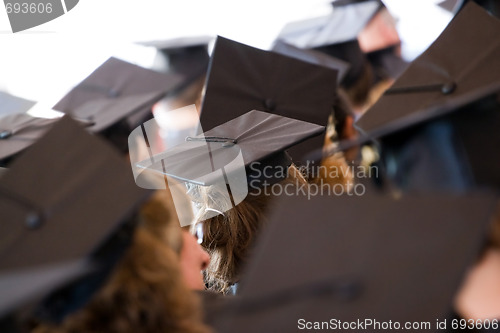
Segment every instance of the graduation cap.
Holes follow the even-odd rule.
[[[203,317],[203,322],[212,328],[215,323],[214,322],[218,314],[225,306],[229,306],[234,299],[234,297],[207,290],[198,291],[194,291],[200,300]]]
[[[184,82],[189,83],[198,77],[205,74],[207,70],[209,62],[208,45],[215,38],[208,36],[197,36],[195,37],[187,37],[165,40],[159,40],[140,43],[141,45],[153,47],[157,48],[157,54],[154,63],[153,69],[168,73],[178,74],[187,79]]]
[[[331,5],[335,8],[347,6],[355,5],[367,2],[372,2],[377,1],[379,4],[379,6],[384,6],[384,5],[381,0],[333,0],[332,2],[331,0]]]
[[[329,45],[335,45],[355,40],[357,39],[358,35],[375,14],[379,8],[380,2],[377,0],[359,2],[347,5],[335,6],[336,2],[333,3],[334,7],[331,13],[327,15],[289,23],[283,28],[279,34],[278,39],[286,42],[300,48],[317,48]]]
[[[80,125],[68,117],[64,117],[43,137],[13,163],[9,169],[8,177],[0,177],[0,286],[0,317],[12,312],[19,307],[36,300],[86,274],[103,271],[117,259],[130,240],[132,224],[123,222],[130,220],[135,207],[146,198],[148,192],[139,188],[135,185],[129,168],[121,155],[100,139],[87,133]],[[61,302],[55,302],[45,310],[52,313],[61,310]],[[76,298],[81,301],[88,296],[80,293]]]
[[[324,132],[325,127],[318,125],[265,112],[253,110],[197,136],[186,138],[186,142],[138,163],[139,167],[155,171],[182,181],[204,186],[212,185],[226,182],[234,193],[239,192],[235,187],[242,186],[245,192],[248,188],[248,184],[259,185],[271,184],[287,176],[286,172],[291,161],[285,150],[311,137],[316,136]],[[274,175],[279,167],[284,173]],[[266,168],[272,170],[265,173]]]
[[[500,4],[498,1],[492,0],[462,0],[458,1],[455,1],[459,3],[454,5],[453,9],[454,11],[451,13],[455,13],[457,11],[457,6],[461,8],[458,9],[459,10],[468,3],[473,1],[481,6],[494,16],[498,18],[500,18]],[[447,1],[446,0],[439,4],[439,6],[447,10],[449,10],[451,6],[454,3],[451,0]],[[459,5],[463,6],[461,7],[457,5]]]
[[[167,93],[174,90],[183,83],[183,77],[177,74],[163,74],[111,57],[74,88],[54,106],[54,109],[76,117],[93,121],[94,125],[88,129],[93,132],[101,133],[110,138],[121,148],[127,147],[126,139],[131,130],[152,117],[151,109],[154,103],[167,95]]]
[[[318,65],[330,68],[338,71],[338,82],[342,81],[350,67],[348,63],[344,61],[330,56],[318,51],[307,49],[301,49],[294,46],[286,43],[278,39],[273,46],[272,51],[294,58],[307,62]]]
[[[200,119],[202,128],[206,131],[224,123],[251,110],[259,110],[321,125],[326,125],[333,108],[336,92],[337,71],[308,63],[272,52],[260,50],[219,36],[216,41],[212,57],[206,84]],[[323,138],[316,138],[294,148],[289,153],[297,160],[314,147],[321,147],[323,143]]]
[[[317,50],[344,61],[348,62],[351,66],[341,83],[344,88],[349,89],[355,86],[360,79],[364,76],[368,69],[368,63],[365,54],[361,49],[358,40],[358,35],[375,14],[379,8],[381,2],[374,0],[346,4],[339,6],[335,6],[330,14],[323,16],[300,21],[292,22],[285,26],[279,34],[278,38],[297,47]],[[359,99],[365,99],[365,96]]]
[[[6,93],[7,92],[0,91],[0,117],[6,115],[11,114],[24,113],[28,111],[32,107],[36,104],[35,102]]]
[[[393,324],[392,329],[405,329],[405,323],[430,323],[432,329],[436,329],[436,319],[443,321],[450,314],[453,298],[468,267],[478,258],[497,202],[495,195],[477,194],[464,196],[404,196],[399,199],[386,196],[336,197],[318,196],[310,198],[295,196],[282,197],[271,217],[267,228],[258,241],[243,278],[240,282],[239,299],[219,314],[216,327],[217,332],[292,332],[303,329],[315,329],[390,330],[389,321]]]
[[[0,164],[5,165],[9,164],[12,158],[19,153],[30,146],[46,133],[58,119],[49,119],[34,117],[24,113],[18,113],[0,117]]]
[[[401,189],[426,190],[462,190],[479,185],[500,186],[499,166],[495,151],[500,144],[498,129],[500,125],[500,103],[498,99],[500,88],[500,44],[496,37],[500,32],[500,22],[474,3],[469,3],[451,22],[442,34],[421,56],[417,58],[382,97],[357,123],[367,137],[381,138],[382,157],[389,176]]]

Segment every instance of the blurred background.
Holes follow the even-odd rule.
[[[204,35],[212,36],[219,35],[259,48],[269,49],[283,27],[289,22],[326,15],[332,10],[331,1],[317,0],[255,0],[250,2],[222,0],[205,1],[199,0],[170,1],[158,0],[134,1],[130,0],[81,0],[75,8],[57,19],[29,30],[13,34],[5,11],[0,9],[0,90],[19,97],[39,102],[38,109],[49,109],[74,86],[82,80],[111,55],[145,67],[151,67],[155,56],[156,48],[139,46],[138,42]],[[443,30],[454,15],[441,6],[442,0],[385,0],[385,4],[394,18],[402,44],[402,55],[405,60],[411,61],[427,48]],[[451,8],[462,1],[453,1]]]

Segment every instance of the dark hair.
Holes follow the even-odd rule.
[[[358,108],[362,106],[367,102],[373,83],[373,71],[371,66],[368,61],[364,61],[360,66],[359,72],[354,81],[348,84],[341,84],[345,90],[350,101],[354,107]]]

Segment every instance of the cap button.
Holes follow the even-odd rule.
[[[2,139],[6,139],[10,137],[12,134],[12,132],[8,130],[3,130],[5,131],[0,131],[0,140]]]
[[[38,228],[41,224],[41,220],[38,214],[32,213],[30,213],[26,218],[25,222],[27,227],[31,229],[34,229]]]
[[[441,92],[445,95],[451,94],[456,88],[456,84],[454,82],[450,82],[445,84],[444,84],[441,89]]]
[[[222,146],[222,147],[226,148],[234,146],[236,144],[232,141],[228,140],[224,142]]]
[[[119,96],[120,95],[119,91],[118,91],[114,89],[109,89],[107,95],[110,98],[115,98]]]
[[[343,301],[350,301],[357,298],[361,295],[363,291],[362,289],[363,289],[362,285],[358,282],[352,281],[345,281],[340,283],[339,282],[338,289],[337,290],[339,299]]]
[[[276,103],[273,99],[267,98],[264,102],[264,106],[266,109],[266,111],[274,111],[276,108]]]

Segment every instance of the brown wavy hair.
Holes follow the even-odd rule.
[[[205,272],[205,282],[210,290],[226,294],[230,292],[230,286],[239,281],[242,269],[248,258],[258,233],[266,222],[265,214],[273,197],[264,191],[257,195],[250,193],[241,203],[230,209],[223,204],[228,205],[227,200],[222,200],[226,195],[226,190],[211,185],[210,187],[200,187],[191,193],[196,193],[195,201],[199,203],[199,213],[196,218],[197,221],[203,221],[203,240],[201,244],[210,255],[210,262]],[[301,172],[293,165],[288,168],[288,177],[281,182],[281,184],[307,185],[307,183]],[[214,209],[224,213],[208,218],[214,214],[210,212]],[[194,233],[195,225],[192,229]]]
[[[159,191],[140,210],[140,224],[135,233],[132,245],[124,255],[107,282],[83,309],[70,316],[58,327],[45,326],[37,329],[35,333],[62,332],[68,333],[93,332],[132,333],[182,332],[203,333],[211,331],[201,321],[201,314],[197,297],[182,281],[178,255],[181,245],[181,230],[179,225],[173,220],[165,202],[168,198],[165,191]]]

